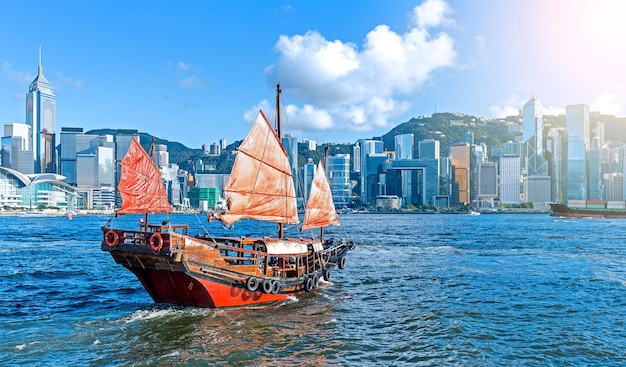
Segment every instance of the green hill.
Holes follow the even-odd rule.
[[[440,141],[442,155],[448,155],[449,148],[454,142],[464,141],[464,136],[468,131],[474,133],[474,144],[485,143],[489,148],[489,154],[492,146],[499,146],[508,141],[515,139],[516,134],[509,132],[506,122],[519,122],[520,116],[512,116],[505,119],[487,119],[456,113],[437,113],[430,116],[423,116],[411,119],[398,125],[382,136],[373,139],[383,139],[384,149],[390,151],[394,150],[394,136],[402,134],[414,133],[415,149],[413,157],[417,157],[418,142],[427,139],[434,139]],[[193,162],[201,159],[203,163],[215,166],[213,173],[229,173],[234,161],[234,151],[242,141],[237,141],[227,146],[220,156],[204,156],[202,149],[191,149],[180,143],[156,138],[157,144],[163,144],[167,146],[170,162],[178,164],[181,169],[193,171]],[[592,132],[598,121],[604,122],[606,140],[614,142],[626,142],[626,118],[592,112],[590,116],[591,137],[596,135]],[[329,155],[344,154],[352,154],[352,144],[319,144],[316,150],[309,150],[307,144],[299,143],[299,166],[304,165],[309,157],[317,162],[324,157],[325,146],[329,146]],[[561,129],[565,129],[565,115],[556,116],[546,115],[544,119],[545,130],[547,134],[547,128],[554,127]],[[153,136],[147,133],[139,132],[142,145],[148,152]],[[113,129],[99,129],[87,132],[87,134],[115,134],[117,130]]]

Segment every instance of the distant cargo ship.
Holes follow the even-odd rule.
[[[551,216],[577,218],[626,218],[626,211],[625,202],[621,201],[598,201],[570,200],[567,205],[555,203],[551,203]]]

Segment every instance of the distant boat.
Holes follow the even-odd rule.
[[[27,211],[22,213],[21,216],[24,217],[42,217],[46,216],[44,212],[37,210],[29,210]]]
[[[298,225],[297,202],[289,159],[280,139],[280,85],[277,85],[277,132],[272,128],[262,111],[238,149],[233,168],[224,190],[224,209],[207,213],[209,221],[217,220],[229,226],[243,218],[279,224],[277,237],[249,237],[237,235],[230,237],[214,237],[207,235],[189,236],[189,225],[174,225],[169,222],[149,223],[149,213],[172,213],[159,170],[137,140],[133,139],[126,155],[121,162],[121,176],[119,184],[122,206],[115,216],[130,214],[145,214],[145,221],[137,228],[118,228],[111,225],[113,218],[102,228],[103,238],[101,249],[110,253],[117,262],[135,274],[155,302],[185,306],[208,307],[240,306],[285,300],[290,296],[312,291],[316,288],[321,277],[329,282],[333,268],[344,269],[347,252],[355,247],[354,243],[343,239],[324,239],[323,228],[329,225],[339,225],[324,167],[320,161],[313,181],[301,230],[320,229],[318,238],[288,238],[284,236],[284,224]]]
[[[572,218],[626,218],[626,211],[623,207],[619,208],[611,208],[601,204],[591,204],[581,208],[575,207],[569,207],[563,204],[551,203],[550,206],[551,207],[550,216]]]
[[[471,209],[468,213],[468,215],[473,216],[478,216],[482,213],[472,210]]]

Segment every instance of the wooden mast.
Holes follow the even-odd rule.
[[[280,98],[281,92],[280,83],[278,83],[276,87],[276,127],[277,135],[281,144],[282,144],[281,124],[280,115]],[[284,236],[284,223],[278,223],[278,238],[283,240]]]

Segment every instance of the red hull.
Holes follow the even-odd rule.
[[[104,238],[101,249],[110,253],[116,262],[133,272],[156,303],[209,308],[242,306],[282,301],[291,296],[311,291],[317,287],[318,278],[330,279],[331,270],[336,267],[343,270],[346,253],[355,246],[350,242],[328,240],[328,247],[304,239],[290,240],[278,240],[254,238],[214,238],[210,240],[178,234],[158,226],[148,226],[152,231],[116,230],[103,228]],[[266,252],[269,247],[274,253]]]
[[[205,307],[211,308],[220,307],[232,307],[279,301],[284,300],[290,296],[301,292],[290,294],[267,294],[260,291],[251,292],[244,288],[222,284],[215,281],[193,277],[183,272],[173,272],[166,270],[140,269],[133,267],[129,269],[134,273],[156,303],[173,304],[184,306]]]

